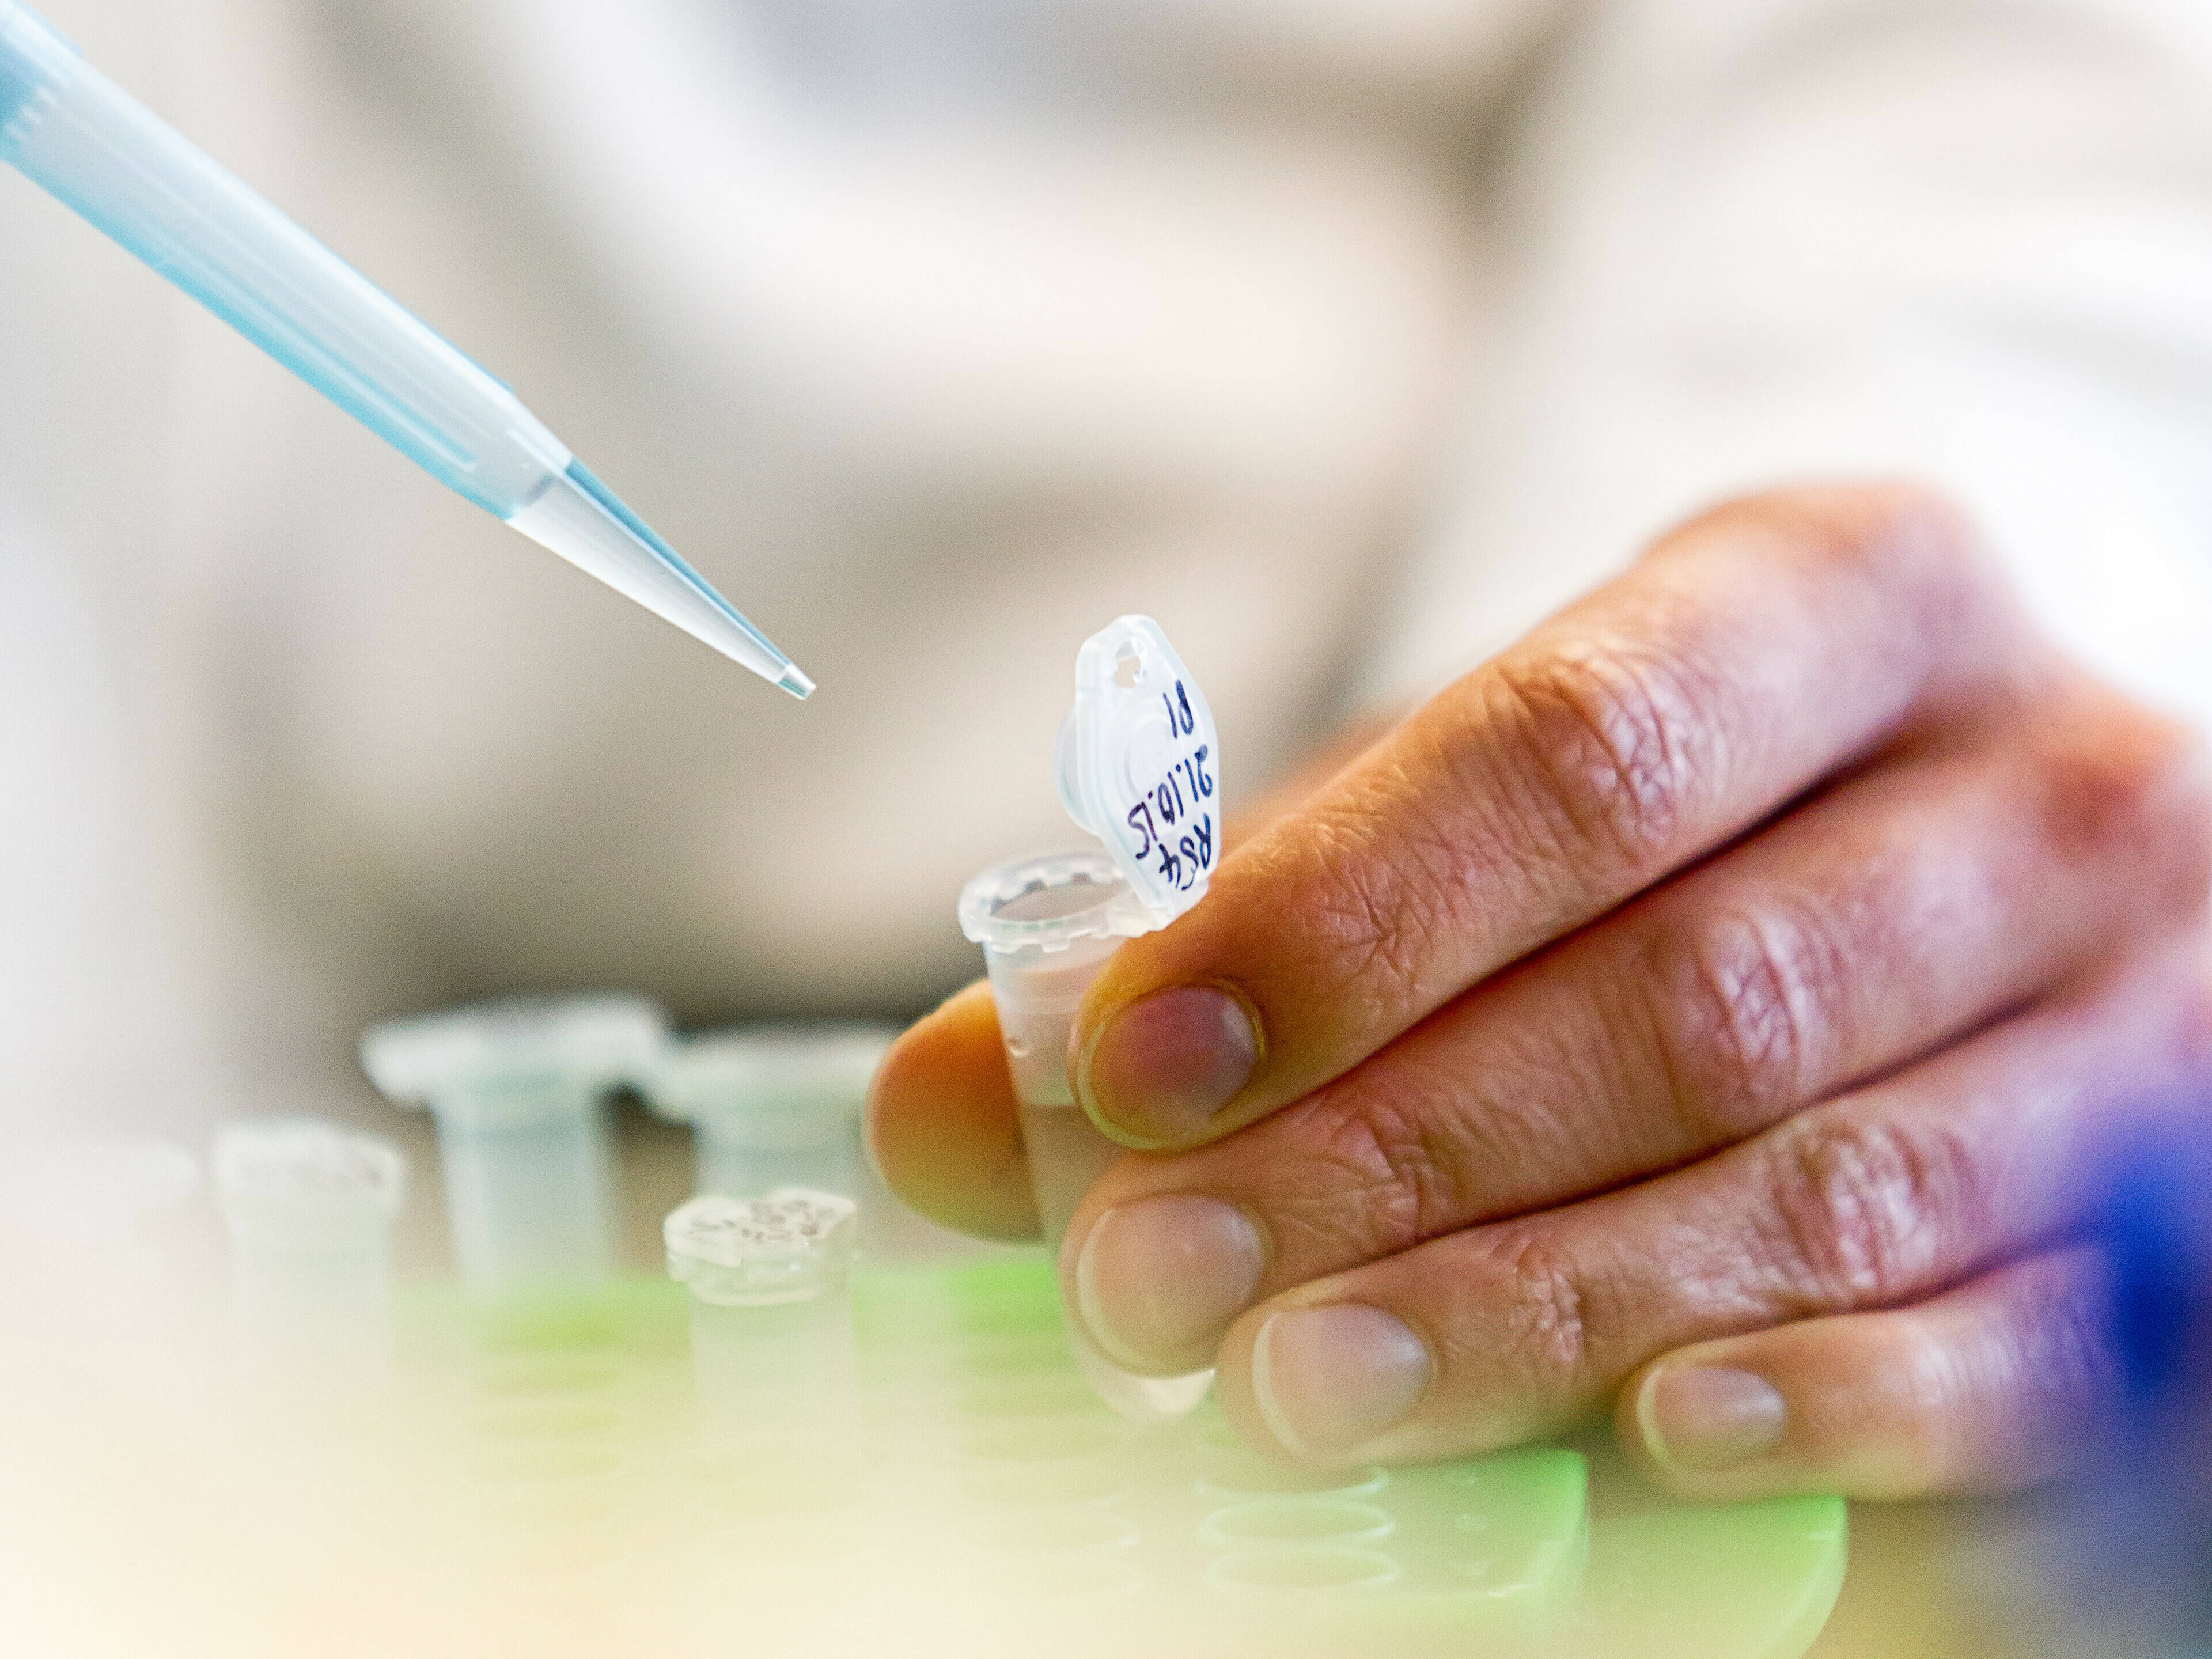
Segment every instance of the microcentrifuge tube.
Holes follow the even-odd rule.
[[[356,1393],[381,1388],[390,1377],[390,1231],[404,1197],[404,1159],[390,1142],[310,1119],[230,1124],[216,1133],[211,1157],[217,1195],[231,1243],[233,1307],[247,1367],[264,1380],[326,1385]]]
[[[1097,1178],[1124,1154],[1076,1103],[1067,1070],[1073,1024],[1086,990],[1124,939],[1164,927],[1202,897],[1218,856],[1218,739],[1206,700],[1154,622],[1128,616],[1087,641],[1078,657],[1077,697],[1060,734],[1056,762],[1060,799],[1076,823],[1098,838],[1101,847],[1018,860],[980,873],[963,891],[958,915],[964,935],[981,945],[1020,1114],[1031,1179],[1048,1245],[1058,1250],[1071,1215]],[[1139,1424],[1174,1419],[1195,1407],[1211,1384],[1211,1370],[1171,1378],[1145,1377],[1119,1370],[1078,1334],[1075,1356],[1097,1391],[1117,1413]]]
[[[857,1206],[841,1194],[788,1187],[754,1198],[697,1196],[669,1214],[664,1226],[668,1271],[688,1288],[697,1409],[704,1439],[720,1468],[767,1489],[848,1482],[859,1470],[861,1422],[848,1276]]]
[[[872,1184],[861,1146],[860,1119],[868,1084],[895,1034],[888,1028],[870,1024],[789,1024],[714,1031],[672,1044],[642,1085],[655,1115],[692,1126],[696,1138],[696,1192],[733,1197],[758,1196],[781,1187],[802,1187],[840,1194],[866,1206]]]
[[[426,1107],[435,1118],[452,1242],[464,1282],[477,1289],[603,1276],[612,1267],[612,1206],[605,1103],[615,1087],[639,1082],[649,1073],[666,1042],[666,1020],[659,1006],[640,996],[594,995],[501,1001],[378,1025],[362,1042],[363,1067],[384,1095],[399,1103]]]
[[[1122,942],[1112,922],[1127,900],[1126,882],[1103,853],[1078,851],[1018,861],[978,875],[963,895],[962,923],[982,946],[1018,1106],[1024,1144],[1046,1244],[1057,1253],[1073,1213],[1092,1185],[1127,1151],[1101,1133],[1075,1101],[1068,1077],[1067,1050],[1075,1017],[1086,988]],[[1075,1358],[1097,1391],[1117,1413],[1137,1424],[1170,1420],[1188,1413],[1204,1396],[1212,1372],[1166,1379],[1137,1376],[1115,1368],[1076,1334]]]

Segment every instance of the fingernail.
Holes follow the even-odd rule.
[[[1256,1296],[1265,1260],[1257,1229],[1242,1210],[1221,1200],[1190,1195],[1164,1195],[1135,1200],[1108,1209],[1093,1225],[1081,1245],[1074,1273],[1079,1315],[1098,1348],[1119,1365],[1142,1371],[1210,1354],[1223,1331]]]
[[[1255,1402],[1269,1430],[1286,1450],[1304,1458],[1328,1458],[1358,1447],[1399,1423],[1412,1412],[1428,1384],[1433,1364],[1423,1341],[1404,1322],[1380,1310],[1354,1304],[1279,1313],[1263,1324],[1255,1343],[1252,1380]]]
[[[1172,1143],[1189,1139],[1246,1085],[1260,1059],[1259,1040],[1243,1005],[1225,992],[1209,987],[1180,987],[1152,994],[1115,1013],[1092,1042],[1079,1070],[1079,1087],[1087,1108],[1103,1121],[1146,1142]]]
[[[1727,1367],[1686,1365],[1660,1368],[1646,1380],[1638,1403],[1638,1419],[1649,1454],[1658,1462],[1686,1471],[1711,1471],[1733,1467],[1768,1453],[1780,1443],[1788,1425],[1784,1396],[1766,1379],[1749,1371]]]

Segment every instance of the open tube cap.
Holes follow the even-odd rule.
[[[991,950],[1011,951],[1026,947],[1050,952],[1065,951],[1079,941],[1133,937],[1153,930],[1158,924],[1133,893],[1117,862],[1096,847],[1035,855],[992,867],[972,878],[962,891],[957,915],[964,937]]]
[[[1078,656],[1076,698],[1060,728],[1055,752],[1060,799],[1076,824],[1102,841],[1146,924],[1119,932],[1143,933],[1167,925],[1202,898],[1219,860],[1219,741],[1211,708],[1158,623],[1145,616],[1122,616],[1085,642]]]

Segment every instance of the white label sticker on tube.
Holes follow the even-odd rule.
[[[1220,857],[1218,736],[1206,699],[1157,623],[1146,617],[1127,615],[1086,641],[1078,658],[1076,697],[1060,733],[1057,757],[1061,801],[1078,824],[1102,841],[1156,927],[1174,920],[1201,898]]]

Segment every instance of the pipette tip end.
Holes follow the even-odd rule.
[[[582,464],[574,460],[542,495],[507,520],[508,525],[743,666],[803,701],[816,685]]]

